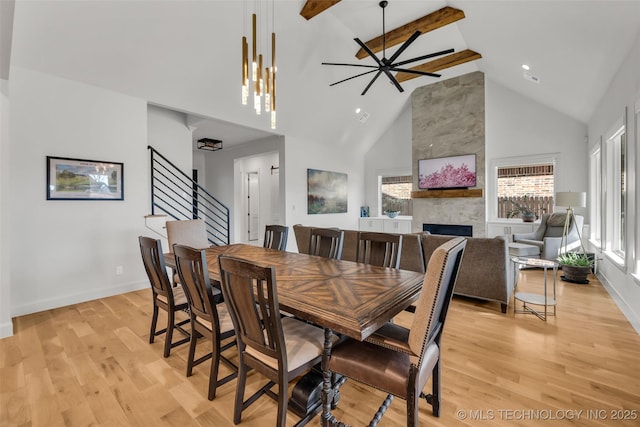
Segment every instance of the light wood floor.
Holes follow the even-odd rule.
[[[531,315],[514,314],[512,305],[508,314],[501,314],[497,304],[454,298],[445,328],[442,353],[443,408],[441,418],[434,418],[425,403],[421,402],[420,425],[439,426],[640,426],[640,338],[596,279],[592,276],[590,285],[576,285],[558,281],[558,311],[546,323]],[[148,345],[148,330],[151,310],[149,289],[21,317],[14,319],[15,336],[0,341],[0,426],[117,426],[231,426],[235,380],[218,389],[218,397],[212,402],[207,401],[208,363],[197,367],[192,377],[185,378],[186,345],[174,350],[168,360],[162,357],[163,336]],[[365,425],[384,396],[349,380],[343,388],[339,407],[335,412],[338,418],[353,425]],[[274,425],[277,404],[267,398],[263,398],[243,413],[243,426]],[[405,426],[405,402],[396,398],[380,426]],[[541,287],[542,271],[529,270],[521,273],[520,288]],[[403,313],[396,320],[402,323],[410,322],[410,315]],[[252,374],[250,382],[255,387],[260,380],[259,374]],[[287,425],[293,425],[297,418],[289,412]],[[310,425],[321,425],[317,417]]]

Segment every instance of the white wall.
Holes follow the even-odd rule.
[[[364,184],[364,204],[370,206],[370,216],[378,216],[380,208],[378,204],[378,176],[399,175],[412,175],[412,116],[411,99],[409,98],[405,106],[393,124],[364,156],[365,165]]]
[[[530,156],[554,154],[558,160],[555,170],[555,191],[587,191],[587,175],[588,153],[586,139],[587,131],[586,124],[529,99],[487,78],[485,82],[486,86],[486,124],[487,200],[494,200],[497,196],[493,190],[496,186],[495,177],[491,170],[491,162],[500,159],[523,156]],[[585,223],[588,223],[587,209],[577,208],[576,213],[585,216]],[[489,208],[489,219],[494,212]]]
[[[316,144],[294,138],[286,138],[286,224],[290,226],[299,224],[322,227],[337,227],[345,229],[357,229],[360,206],[364,204],[364,184],[363,180],[364,170],[364,161],[361,155],[351,147],[345,147],[338,151],[320,144]],[[308,215],[307,210],[307,168],[344,173],[348,175],[348,213],[320,214]],[[298,251],[293,234],[288,241],[287,249],[291,251]]]
[[[11,102],[11,151],[9,203],[11,222],[9,241],[12,316],[20,315],[149,286],[140,259],[137,237],[145,232],[143,216],[148,213],[149,174],[147,147],[147,107],[145,101],[94,87],[19,68],[12,68],[10,84]],[[46,201],[45,159],[46,155],[119,162],[124,162],[124,201]],[[124,274],[116,276],[115,266],[123,266]]]
[[[9,175],[9,81],[2,79],[0,81],[0,338],[13,335],[12,321],[10,299],[10,290],[9,269],[10,263],[9,240],[8,236],[9,230],[9,200],[8,193],[9,183],[8,181]]]
[[[600,255],[603,259],[599,262],[598,269],[604,283],[620,307],[640,334],[640,275],[633,276],[633,269],[638,264],[640,257],[640,232],[638,222],[639,207],[638,194],[638,171],[640,167],[639,140],[640,136],[634,116],[636,109],[636,104],[640,99],[640,36],[639,36],[588,123],[589,147],[590,151],[603,138],[618,118],[622,116],[625,108],[627,109],[627,121],[628,173],[626,182],[628,186],[627,198],[628,202],[626,215],[628,228],[626,239],[628,243],[627,251],[628,253],[626,269],[621,269],[604,255]]]

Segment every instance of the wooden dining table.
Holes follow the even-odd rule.
[[[209,274],[212,280],[220,281],[219,265],[216,258],[222,254],[243,258],[262,265],[275,267],[278,298],[280,309],[324,328],[325,336],[322,366],[323,376],[322,399],[322,426],[343,425],[331,413],[331,404],[334,392],[331,381],[331,373],[327,368],[331,353],[333,334],[337,333],[362,341],[407,307],[418,298],[424,275],[413,271],[383,268],[366,264],[282,251],[245,244],[230,244],[232,245],[210,247],[205,250]],[[166,265],[175,269],[174,254],[164,254]]]

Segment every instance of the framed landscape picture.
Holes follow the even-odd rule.
[[[347,213],[347,174],[343,173],[318,170],[312,169],[308,169],[308,214]]]
[[[47,200],[124,200],[123,183],[123,163],[47,156],[46,174],[47,178],[46,189]]]

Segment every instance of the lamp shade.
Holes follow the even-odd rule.
[[[586,207],[586,192],[555,192],[555,205],[563,207]]]

